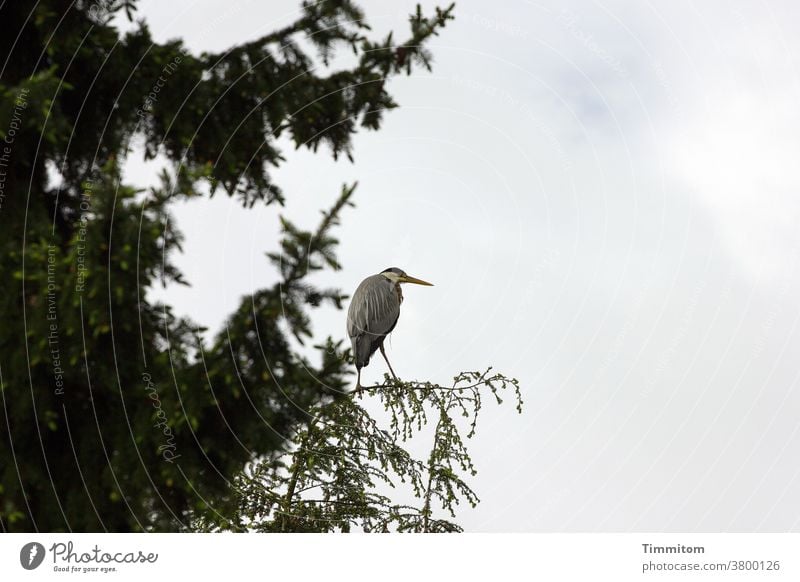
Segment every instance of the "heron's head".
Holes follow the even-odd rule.
[[[408,275],[402,270],[393,266],[379,273],[394,283],[410,283],[428,286],[433,286],[433,284]]]

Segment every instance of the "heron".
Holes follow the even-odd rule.
[[[358,375],[356,391],[361,391],[360,377],[361,369],[369,364],[371,356],[379,349],[388,366],[393,378],[397,379],[383,347],[384,339],[395,327],[398,320],[403,296],[401,289],[401,283],[409,283],[433,287],[431,283],[409,276],[401,269],[393,267],[364,279],[356,289],[348,310],[347,331],[352,343],[352,350]]]

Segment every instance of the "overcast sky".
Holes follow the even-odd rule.
[[[340,231],[342,271],[319,279],[352,292],[361,279],[392,265],[435,283],[435,288],[410,287],[387,351],[399,376],[447,382],[457,371],[491,366],[521,380],[526,408],[520,417],[510,406],[486,411],[473,446],[480,505],[457,516],[469,531],[800,531],[800,417],[798,307],[800,111],[798,6],[786,1],[549,2],[461,0],[454,21],[432,44],[435,71],[392,80],[391,90],[402,107],[389,113],[381,130],[355,137],[355,164],[303,151],[286,151],[288,162],[273,175],[287,195],[288,206],[245,209],[223,196],[178,205],[176,222],[186,236],[185,253],[176,260],[193,286],[158,292],[180,312],[216,332],[244,295],[275,281],[263,253],[276,249],[278,212],[310,229],[344,184],[359,180],[355,209],[346,210]],[[299,2],[164,2],[139,3],[157,41],[181,36],[192,50],[219,50],[257,37],[294,19]],[[414,2],[362,2],[376,31],[404,30]],[[344,337],[344,313],[325,309],[314,319],[317,335]],[[149,183],[158,165],[130,161],[128,182]],[[363,372],[368,383],[386,371],[378,358]]]

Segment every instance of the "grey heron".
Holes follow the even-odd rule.
[[[347,331],[352,343],[352,350],[358,375],[356,390],[361,390],[360,378],[361,368],[367,366],[373,353],[379,348],[393,377],[397,378],[385,353],[383,345],[385,338],[394,328],[398,320],[403,297],[401,287],[402,282],[428,286],[433,284],[407,275],[402,269],[393,267],[364,279],[355,291],[348,310]]]

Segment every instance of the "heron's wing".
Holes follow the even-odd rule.
[[[349,308],[347,326],[358,368],[363,367],[369,362],[369,358],[380,345],[384,338],[394,327],[399,317],[400,301],[392,283],[380,275],[374,275],[364,280],[354,294]]]

